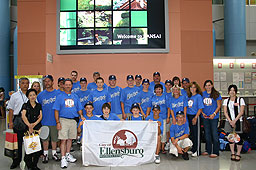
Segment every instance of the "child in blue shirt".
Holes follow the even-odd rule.
[[[131,110],[132,116],[130,116],[126,119],[130,120],[137,121],[145,120],[145,117],[144,116],[140,116],[140,105],[137,103],[133,103],[135,104],[132,104]]]
[[[111,110],[111,107],[109,103],[104,103],[102,107],[103,116],[102,114],[100,117],[100,119],[103,120],[113,120],[117,121],[121,119],[115,114],[110,114]]]
[[[121,96],[122,88],[117,86],[116,85],[116,76],[114,75],[110,75],[109,78],[109,84],[110,86],[108,87],[108,91],[110,95],[112,101],[111,102],[111,113],[115,114],[120,118],[122,118],[122,114],[121,103]]]
[[[96,88],[97,90],[97,83],[96,85],[97,81],[96,83],[97,78],[101,77],[100,76],[100,73],[98,72],[94,72],[93,75],[94,82],[88,84],[87,89],[91,91],[95,90]],[[104,82],[103,88],[106,89],[107,89],[107,86]]]
[[[164,94],[167,96],[168,100],[170,100],[171,99],[173,94],[172,95],[172,90],[173,82],[170,80],[166,80],[165,82],[165,86],[166,90]]]
[[[142,76],[138,74],[138,75],[135,76],[135,83],[134,87],[137,87],[139,90],[140,92],[143,88],[141,84],[142,80]]]
[[[142,115],[144,115],[144,116],[148,113],[150,113],[151,100],[153,96],[153,93],[148,90],[149,86],[149,79],[143,79],[142,84],[143,88],[142,91],[140,91],[138,98],[138,102],[140,103]]]

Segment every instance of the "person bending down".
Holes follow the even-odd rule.
[[[170,128],[170,149],[169,153],[170,153],[178,157],[178,154],[182,154],[182,158],[185,160],[189,160],[188,154],[187,152],[190,148],[193,145],[191,140],[189,138],[189,127],[188,123],[183,120],[185,120],[185,116],[183,111],[180,111],[176,113],[176,117],[177,121],[176,124],[172,124]]]

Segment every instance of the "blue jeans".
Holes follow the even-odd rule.
[[[206,147],[207,152],[210,156],[210,154],[214,154],[219,155],[219,140],[218,131],[217,126],[218,128],[218,119],[207,119],[203,118],[204,127],[205,131]]]

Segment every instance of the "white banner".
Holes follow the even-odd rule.
[[[84,122],[83,132],[82,153],[83,165],[88,166],[88,165],[105,166],[134,166],[153,162],[154,160],[157,142],[157,135],[158,129],[157,122],[141,121],[105,121],[89,120]]]

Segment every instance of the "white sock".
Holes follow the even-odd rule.
[[[64,156],[62,156],[62,159],[66,159],[66,157]]]
[[[67,156],[71,153],[66,153],[66,157]]]
[[[48,150],[44,150],[44,155],[48,155]]]
[[[55,155],[56,154],[56,150],[52,150],[52,155]]]

